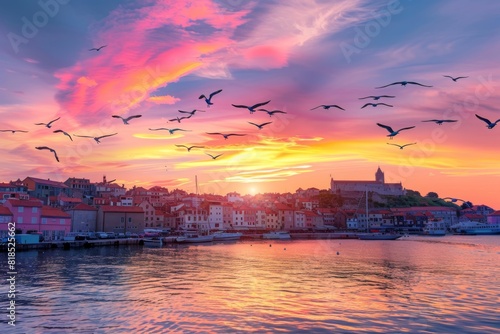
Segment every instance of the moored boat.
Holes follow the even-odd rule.
[[[482,223],[475,221],[462,221],[449,227],[455,234],[472,235],[489,235],[500,234],[500,223]]]
[[[197,233],[186,233],[182,236],[180,236],[176,238],[176,242],[179,243],[196,243],[211,242],[215,239],[213,235],[201,235]]]
[[[283,231],[271,231],[273,232],[265,233],[262,235],[263,239],[271,239],[284,240],[291,239],[289,232]]]
[[[242,234],[243,233],[235,232],[234,233],[222,231],[218,231],[213,233],[213,240],[216,241],[221,241],[238,240],[241,238]]]
[[[423,231],[421,235],[430,236],[442,236],[446,235],[446,227],[445,223],[443,219],[435,219],[428,221],[426,225],[423,229]]]
[[[389,234],[383,233],[361,233],[357,235],[360,240],[394,240],[398,239],[402,237],[402,235],[398,234],[393,234],[387,233]]]
[[[144,246],[151,247],[161,247],[163,246],[163,242],[161,238],[157,237],[153,237],[151,238],[146,238],[143,240],[144,244]]]

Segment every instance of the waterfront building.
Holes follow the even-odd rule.
[[[20,230],[24,233],[29,230],[36,230],[40,231],[40,221],[41,209],[43,205],[42,201],[38,199],[27,200],[9,199],[5,201],[4,206],[9,209],[13,216],[12,218],[16,225],[16,229]]]
[[[500,224],[500,210],[496,211],[495,211],[487,215],[487,223],[494,224]]]
[[[68,186],[61,182],[55,181],[48,179],[47,180],[31,177],[27,177],[22,181],[23,185],[27,187],[28,194],[30,195],[30,198],[37,198],[43,201],[43,204],[49,205],[49,196],[57,196],[62,193],[67,194],[68,190]]]
[[[268,209],[267,211],[266,209],[266,229],[271,230],[277,230],[281,228],[281,224],[278,219],[278,212],[275,210]]]
[[[306,223],[306,219],[305,212],[301,210],[297,210],[295,211],[294,212],[294,229],[305,229],[307,228]]]
[[[6,207],[2,205],[0,205],[0,238],[3,238],[8,237],[8,233],[9,223],[14,222],[13,217],[13,215],[9,208]]]
[[[129,206],[119,206],[103,205],[98,208],[97,230],[104,232],[125,233],[129,232],[134,233],[143,233],[144,229],[144,210],[138,206],[127,207]]]
[[[233,208],[232,204],[225,202],[223,202],[222,205],[223,226],[223,228],[224,230],[232,228],[233,224],[232,216]]]
[[[311,210],[303,210],[305,217],[305,224],[307,229],[323,228],[323,226],[324,226],[322,217],[318,214]]]
[[[458,218],[456,209],[451,207],[431,206],[426,206],[422,207],[397,208],[392,208],[391,211],[396,214],[401,214],[405,216],[409,214],[415,215],[420,213],[425,214],[430,217],[431,216],[434,218],[443,220],[447,228],[452,225],[458,223]],[[397,223],[394,225],[398,225]]]
[[[145,227],[155,227],[155,211],[156,209],[147,201],[143,201],[142,203],[138,205],[138,206],[142,208],[144,212],[144,221]]]
[[[97,208],[83,203],[79,203],[79,204],[69,209],[64,211],[69,214],[71,218],[71,232],[82,232],[80,231],[89,232],[97,232],[97,214],[98,210]]]
[[[262,207],[260,208],[255,208],[255,228],[258,229],[266,229],[266,219],[267,221],[266,213],[266,209]]]
[[[286,230],[290,230],[294,228],[294,208],[291,207],[287,205],[280,203],[279,203],[275,205],[275,209],[277,210],[278,214],[278,220],[280,225],[280,229]]]
[[[83,178],[77,178],[73,177],[67,179],[64,183],[68,188],[68,195],[72,197],[81,198],[85,196],[95,196],[95,186],[91,183],[89,179]]]
[[[221,202],[215,201],[213,202],[208,202],[208,220],[209,228],[212,230],[223,230],[224,228],[223,217],[223,206]]]
[[[42,233],[45,240],[62,240],[66,234],[70,232],[72,225],[71,216],[67,213],[59,209],[48,206],[44,206],[41,208],[40,223],[37,228],[33,228],[33,223],[30,229],[35,230]]]

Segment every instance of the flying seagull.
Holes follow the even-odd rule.
[[[272,110],[272,111],[265,109],[257,109],[257,111],[263,111],[267,113],[270,117],[275,114],[277,113],[286,114],[286,112],[279,110]]]
[[[108,45],[104,45],[102,46],[101,46],[97,48],[92,48],[88,50],[90,51],[94,51],[92,50],[99,51],[103,48],[107,46]]]
[[[39,147],[35,147],[36,149],[41,150],[48,150],[54,153],[55,158],[59,163],[59,159],[55,150],[49,147],[45,146],[41,146]]]
[[[456,81],[462,78],[468,78],[468,76],[463,76],[455,77],[455,78],[451,76],[447,75],[443,75],[443,77],[447,77],[454,81],[454,82],[458,82]]]
[[[105,135],[97,137],[90,136],[76,135],[74,134],[73,136],[77,137],[90,138],[94,139],[98,144],[100,143],[100,139],[107,137],[113,136],[118,134],[116,133],[113,134]]]
[[[194,148],[204,148],[204,146],[191,146],[189,147],[185,145],[175,145],[178,147],[182,147],[186,148],[189,153],[191,149]]]
[[[14,133],[19,132],[27,133],[29,131],[23,130],[13,130],[10,129],[6,130],[0,130],[0,132],[10,132]]]
[[[395,98],[395,96],[384,95],[380,95],[378,96],[369,96],[361,98],[359,98],[360,100],[364,99],[371,98],[374,100],[379,100],[381,98]]]
[[[181,123],[181,120],[186,119],[190,119],[188,118],[192,117],[192,115],[188,116],[178,117],[171,119],[169,119],[170,122],[177,121],[179,123]]]
[[[421,122],[434,122],[439,125],[443,125],[441,124],[445,123],[457,122],[457,120],[452,120],[444,119],[446,120],[437,119],[434,119],[430,120],[424,120]]]
[[[189,111],[177,110],[181,113],[186,113],[191,115],[192,116],[197,112],[206,112],[203,110],[193,109],[195,110]]]
[[[214,104],[211,101],[212,97],[217,94],[223,91],[221,90],[223,89],[218,89],[220,90],[215,91],[210,94],[208,98],[204,95],[205,94],[200,95],[199,99],[205,99],[206,104],[207,102],[207,107],[211,107],[209,106]]]
[[[261,124],[257,124],[252,122],[248,122],[248,123],[253,125],[259,128],[260,131],[264,126],[273,123],[271,122],[266,122]]]
[[[315,107],[309,110],[313,110],[321,107],[326,110],[329,110],[327,109],[334,107],[342,110],[346,110],[345,109],[337,105],[320,105],[316,107]]]
[[[367,103],[360,108],[362,109],[366,107],[371,105],[373,107],[377,107],[379,105],[383,105],[389,107],[393,107],[393,105],[391,105],[384,103]]]
[[[399,85],[406,86],[408,84],[412,84],[421,86],[426,87],[431,87],[433,86],[424,85],[417,82],[407,81],[402,81],[398,82],[395,82],[384,86],[376,87],[375,87],[376,89],[380,88],[384,88],[392,85],[396,85],[401,84]]]
[[[401,145],[389,143],[386,144],[390,145],[397,146],[401,149],[405,148],[404,147],[416,144],[417,143],[412,143]]]
[[[136,115],[130,116],[126,118],[124,118],[120,116],[116,115],[112,115],[113,118],[118,118],[122,120],[125,125],[129,125],[128,121],[135,118],[139,118],[143,116],[141,115]]]
[[[481,120],[485,122],[486,124],[487,122],[487,128],[490,129],[491,129],[496,126],[496,125],[500,120],[500,119],[499,119],[494,122],[492,122],[489,120],[476,114],[475,115],[476,117]]]
[[[235,134],[231,133],[227,134],[219,133],[208,133],[206,134],[213,135],[221,135],[225,138],[223,139],[228,139],[229,136],[245,136],[245,134]]]
[[[415,126],[408,127],[402,128],[396,131],[395,131],[389,126],[378,123],[375,123],[379,126],[386,129],[390,134],[386,136],[390,137],[390,139],[394,139],[392,138],[397,135],[400,131],[414,128]]]
[[[73,141],[72,137],[71,136],[71,135],[64,131],[59,129],[60,130],[56,130],[52,132],[55,133],[62,133],[70,138],[71,141]]]
[[[190,130],[186,130],[178,128],[171,129],[165,128],[157,128],[155,129],[149,128],[149,130],[154,131],[162,130],[166,130],[169,131],[170,134],[174,134],[174,132],[179,131],[192,131]]]
[[[251,106],[242,105],[238,105],[232,104],[233,107],[240,108],[245,108],[249,110],[251,115],[253,113],[256,111],[256,108],[263,106],[269,103],[270,101],[271,100],[264,102],[255,104]]]
[[[211,157],[211,158],[215,160],[216,159],[222,155],[224,154],[222,154],[216,155],[216,156],[206,153],[207,155]]]
[[[48,123],[35,123],[35,125],[44,125],[48,128],[51,128],[53,122],[54,122],[60,119],[60,117],[57,118],[53,120]]]

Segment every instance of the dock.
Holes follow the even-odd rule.
[[[128,245],[143,245],[143,239],[133,238],[129,238],[127,239],[107,239],[89,240],[67,241],[51,241],[35,243],[28,243],[24,244],[20,243],[16,243],[15,247],[16,251],[38,250],[59,249],[64,249],[89,248],[107,246],[113,246],[118,247]],[[7,252],[7,243],[0,245],[0,252]]]

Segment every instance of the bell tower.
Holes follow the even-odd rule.
[[[375,174],[375,181],[381,183],[385,183],[385,181],[384,174],[380,168],[379,166]]]

